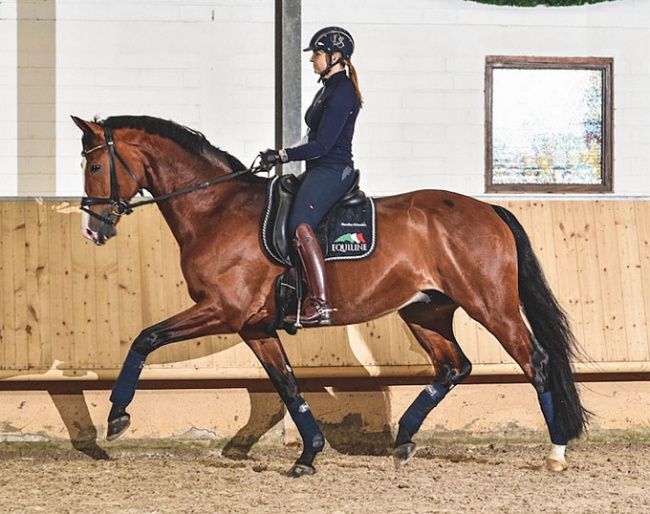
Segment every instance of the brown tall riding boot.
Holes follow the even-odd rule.
[[[324,259],[320,246],[311,227],[304,223],[297,227],[293,243],[300,257],[308,285],[308,294],[302,311],[300,315],[300,323],[306,325],[332,325],[332,308],[329,302],[329,294],[325,278]],[[296,323],[297,319],[296,315],[290,315],[284,318],[287,323]]]

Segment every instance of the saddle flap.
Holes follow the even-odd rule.
[[[292,174],[287,174],[276,179],[270,184],[272,210],[271,215],[273,222],[270,228],[271,241],[275,254],[282,258],[282,264],[290,265],[290,251],[293,235],[288,233],[287,220],[289,216],[293,199],[300,186],[300,179],[296,176]]]

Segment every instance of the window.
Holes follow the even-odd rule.
[[[486,192],[612,192],[612,58],[564,58],[487,56],[486,61]]]

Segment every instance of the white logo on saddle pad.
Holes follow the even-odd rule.
[[[352,251],[357,252],[362,251],[367,252],[368,246],[364,237],[363,233],[359,232],[360,233],[349,232],[338,237],[331,245],[331,251],[344,253]]]

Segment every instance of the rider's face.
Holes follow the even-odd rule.
[[[329,64],[328,58],[326,53],[322,50],[315,50],[310,59],[313,65],[314,73],[321,75],[327,68]],[[327,73],[326,78],[337,72],[341,70],[341,65],[336,65]],[[337,63],[342,59],[342,55],[338,52],[334,52],[332,55],[332,60]]]
[[[319,75],[323,73],[326,69],[328,65],[327,54],[321,50],[317,50],[312,53],[310,60],[313,66],[314,73]]]

